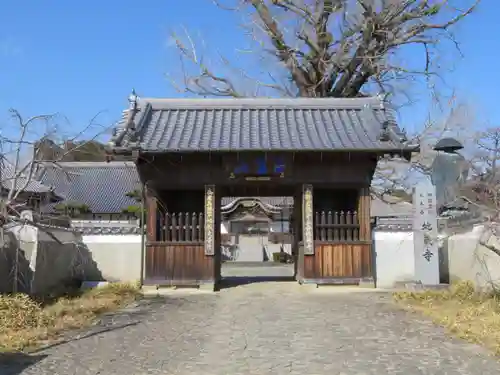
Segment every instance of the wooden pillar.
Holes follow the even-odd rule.
[[[376,257],[374,252],[375,250],[372,244],[371,221],[371,193],[369,187],[362,187],[360,191],[358,203],[359,233],[359,240],[364,244],[360,244],[362,251],[361,255],[362,273],[359,285],[370,287],[375,287]]]
[[[221,223],[222,219],[221,208],[221,199],[220,188],[216,186],[214,192],[215,192],[214,201],[214,257],[213,261],[214,265],[214,280],[217,285],[220,282],[222,277],[221,272],[222,260],[221,237]]]
[[[303,237],[304,255],[314,255],[314,246],[313,209],[313,189],[312,185],[303,184],[302,193],[302,227]]]
[[[146,224],[147,238],[147,242],[153,242],[158,240],[157,235],[157,225],[158,205],[157,198],[151,194],[151,192],[146,189],[146,202],[145,206],[147,213]]]
[[[211,256],[215,255],[215,207],[215,186],[211,185],[205,185],[205,221],[204,226],[205,236],[204,251],[206,256]]]
[[[360,189],[358,204],[358,215],[360,227],[359,238],[362,241],[372,241],[371,226],[371,218],[370,214],[371,208],[371,195],[369,187],[364,187]]]
[[[220,198],[214,185],[205,185],[205,197],[204,201],[205,205],[204,240],[204,253],[206,260],[210,259],[211,269],[211,280],[214,284],[209,288],[216,288],[216,285],[220,282],[221,276],[221,270],[222,256],[220,246]]]
[[[304,277],[304,260],[303,247],[298,245],[302,240],[302,191],[299,191],[294,194],[293,219],[293,246],[295,269],[295,276],[297,281],[302,281]]]

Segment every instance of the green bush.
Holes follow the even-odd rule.
[[[272,254],[273,260],[274,262],[287,263],[292,263],[293,261],[293,257],[289,254],[285,252],[275,252]]]

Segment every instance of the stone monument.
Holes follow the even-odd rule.
[[[415,281],[424,285],[432,286],[440,284],[439,265],[439,252],[438,239],[436,189],[429,179],[425,179],[418,183],[414,189],[413,198],[414,211],[413,220],[414,246]]]

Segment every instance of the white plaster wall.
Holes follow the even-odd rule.
[[[20,271],[24,276],[21,291],[43,292],[69,277],[78,276],[90,281],[138,281],[141,276],[141,238],[140,234],[114,235],[81,235],[72,231],[52,229],[51,233],[57,237],[61,244],[43,231],[29,226],[24,226],[11,229],[13,236],[6,238],[1,250],[3,260],[0,266],[0,270],[4,277],[0,277],[0,291],[9,292],[12,287],[12,278],[4,276],[10,273],[15,254],[15,248],[19,246],[21,258]],[[500,257],[480,244],[481,240],[500,249],[500,240],[485,231],[484,227],[477,226],[468,232],[449,236],[440,252],[441,275],[448,273],[450,281],[463,280],[472,280],[479,286],[489,286],[493,283],[500,285]],[[377,288],[391,288],[397,282],[413,281],[414,275],[413,232],[388,232],[378,230],[373,232],[374,240]],[[279,250],[279,245],[275,250],[274,245],[269,244],[269,253]]]
[[[376,264],[376,284],[378,288],[393,288],[396,282],[412,281],[414,278],[415,265],[414,258],[413,232],[396,232],[374,231],[375,260]]]
[[[140,280],[141,276],[141,236],[137,234],[129,235],[84,235],[82,240],[87,247],[104,280],[111,281],[134,282]]]
[[[445,237],[439,253],[440,261],[440,274],[442,279],[452,282],[463,280],[473,281],[479,287],[489,287],[493,284],[500,288],[500,256],[480,244],[481,241],[500,249],[500,239],[494,236],[481,225],[478,225],[466,232]],[[374,242],[376,254],[376,266],[377,286],[381,288],[392,288],[396,282],[413,281],[414,271],[414,249],[412,232],[394,232],[374,231]]]
[[[37,234],[36,229],[29,226],[21,225],[16,225],[5,230],[0,238],[0,293],[11,293],[15,291],[29,293],[31,288],[37,253]],[[15,276],[17,269],[17,277]]]
[[[479,287],[488,287],[492,285],[500,286],[500,256],[480,244],[480,239],[489,245],[500,248],[500,243],[499,238],[493,236],[482,226],[477,226],[468,232],[450,236],[448,240],[448,258],[449,276],[451,282],[461,280],[471,280]]]
[[[141,274],[141,236],[137,234],[127,235],[82,235],[75,231],[53,228],[46,231],[27,225],[11,228],[0,245],[0,292],[11,293],[14,289],[14,278],[12,274],[16,257],[16,248],[18,248],[18,291],[35,294],[51,292],[72,280],[93,281],[139,281]]]

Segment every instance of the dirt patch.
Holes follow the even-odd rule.
[[[78,295],[65,296],[53,299],[49,302],[43,302],[37,301],[24,294],[5,296],[0,296],[0,352],[9,352],[33,349],[41,345],[56,341],[60,334],[67,330],[85,327],[92,324],[100,314],[116,310],[135,300],[139,295],[139,289],[136,285],[116,283],[83,292]]]
[[[452,334],[465,340],[486,346],[500,356],[500,294],[496,292],[482,293],[476,292],[473,283],[463,282],[452,286],[448,289],[443,291],[401,292],[394,293],[393,297],[397,303],[407,309],[421,313],[433,319],[434,322],[445,327]]]

